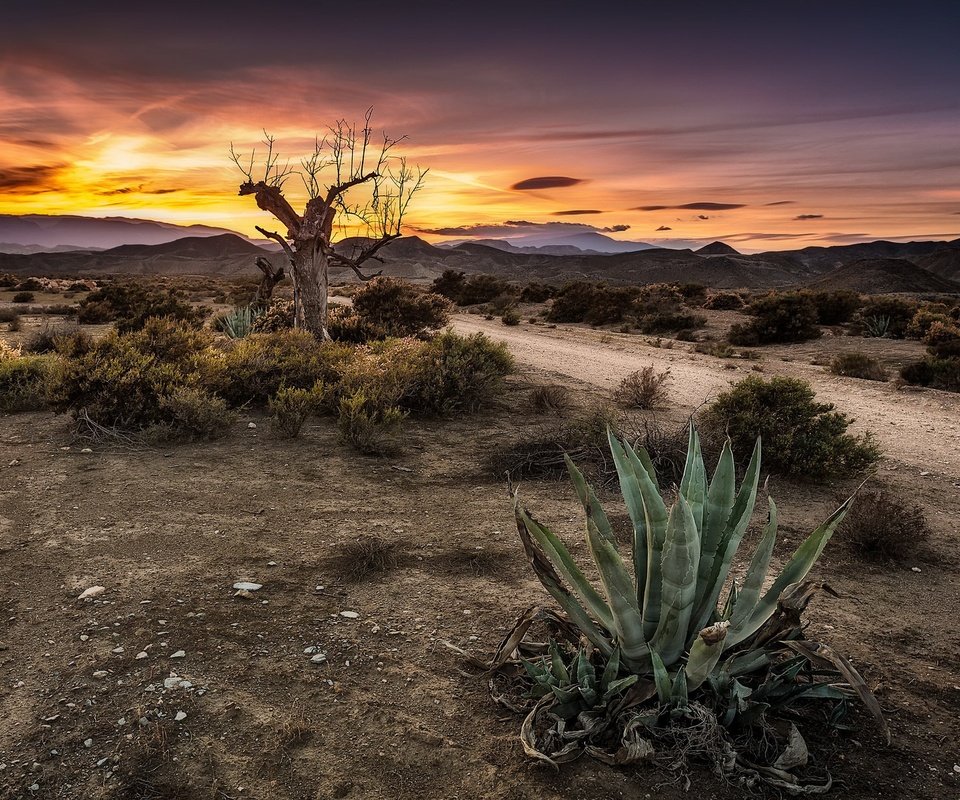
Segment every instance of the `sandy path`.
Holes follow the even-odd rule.
[[[730,384],[750,373],[755,362],[725,359],[689,352],[687,344],[679,343],[672,349],[656,348],[646,343],[643,337],[562,325],[554,329],[526,324],[507,328],[498,320],[486,320],[479,316],[462,314],[455,316],[454,327],[462,333],[482,332],[507,344],[521,365],[610,390],[627,374],[651,363],[659,369],[670,368],[673,378],[669,388],[676,404],[687,411],[710,399]],[[799,361],[782,361],[780,349],[761,350],[763,375],[798,375],[811,383],[818,395],[855,419],[854,429],[873,432],[887,456],[912,468],[937,474],[955,481],[960,480],[960,395],[936,391],[899,391],[890,383],[881,383],[833,376],[822,367]],[[825,350],[831,343],[823,339]]]

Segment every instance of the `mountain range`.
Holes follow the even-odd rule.
[[[519,281],[564,282],[577,279],[626,283],[687,282],[718,288],[770,288],[804,286],[815,288],[850,288],[864,293],[897,292],[960,292],[960,240],[899,243],[885,241],[744,255],[724,242],[714,242],[697,250],[651,247],[619,253],[586,252],[575,245],[515,245],[505,240],[462,242],[455,246],[435,246],[417,237],[402,237],[382,249],[383,264],[368,263],[368,271],[379,270],[417,282],[429,282],[445,269],[492,274]],[[183,235],[186,229],[164,223],[124,220],[95,220],[109,224],[113,235],[137,233],[156,241],[121,245],[101,250],[62,250],[62,245],[48,244],[50,251],[0,253],[0,271],[26,275],[94,275],[98,274],[256,276],[255,257],[264,256],[281,266],[284,258],[275,246],[261,245],[236,234],[202,226],[198,235]],[[86,222],[68,222],[66,236],[92,235]],[[331,279],[337,282],[355,279],[350,271],[333,269]],[[355,238],[337,244],[347,254],[363,242]],[[0,234],[13,228],[9,217],[0,217]],[[44,229],[43,219],[13,218],[33,223]]]

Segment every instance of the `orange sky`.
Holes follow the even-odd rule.
[[[617,25],[608,22],[602,37],[566,18],[556,21],[552,49],[533,45],[518,50],[504,33],[501,53],[467,40],[450,43],[450,29],[410,26],[419,41],[399,58],[344,63],[336,53],[303,65],[295,57],[235,58],[221,28],[188,39],[157,22],[152,45],[129,40],[136,17],[58,16],[62,29],[51,32],[30,9],[12,15],[10,44],[0,54],[0,213],[127,216],[223,226],[249,234],[266,219],[248,198],[237,198],[238,174],[226,156],[229,142],[248,150],[268,127],[285,154],[297,157],[336,115],[360,118],[368,104],[376,107],[375,124],[409,137],[401,151],[431,173],[408,218],[408,230],[439,241],[438,230],[461,236],[465,226],[483,226],[482,235],[496,235],[504,221],[570,222],[613,231],[614,238],[680,244],[723,238],[747,251],[880,238],[956,238],[960,229],[960,153],[956,148],[960,102],[949,76],[958,73],[956,48],[925,59],[940,44],[936,36],[902,58],[914,71],[890,76],[891,55],[824,41],[817,58],[829,60],[832,74],[812,59],[809,39],[794,55],[789,41],[718,67],[703,39],[692,64],[663,46],[646,47],[643,57],[616,46]],[[569,186],[530,190],[510,187],[541,175],[576,178]],[[236,37],[254,36],[255,20],[234,31]],[[303,198],[295,179],[287,185],[294,200]],[[518,19],[509,37],[529,33]],[[581,36],[584,46],[573,50],[566,41]]]

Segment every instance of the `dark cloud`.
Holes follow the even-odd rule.
[[[673,229],[672,228],[667,226],[661,226],[656,229],[657,232],[665,231],[669,231]]]
[[[700,214],[702,215],[697,215],[697,219],[700,220],[709,220],[710,218],[709,216]]]
[[[604,213],[600,210],[592,209],[575,209],[573,210],[566,210],[553,212],[553,216],[569,216],[590,215]]]
[[[121,187],[116,189],[99,191],[98,194],[102,196],[110,196],[134,194],[153,195],[164,195],[178,192],[181,189],[171,188],[147,189],[146,190],[142,184],[134,187]]]
[[[533,233],[554,232],[560,234],[572,234],[588,232],[597,233],[610,233],[627,231],[631,226],[621,224],[604,227],[600,227],[582,223],[554,222],[535,222],[523,220],[508,220],[499,224],[483,224],[436,228],[428,228],[422,227],[414,228],[415,232],[443,236],[477,238],[490,238],[521,235]]]
[[[764,204],[767,206],[779,206],[793,204],[797,201],[787,200],[777,201]]]
[[[524,191],[531,190],[568,187],[582,183],[584,180],[563,176],[545,176],[541,177],[535,177],[521,181],[512,185],[511,189]]]
[[[794,220],[799,221],[810,220],[823,219],[825,215],[819,214],[801,214],[794,217]]]
[[[25,192],[37,192],[48,191],[52,189],[54,180],[64,165],[58,164],[39,164],[35,165],[0,168],[0,190],[11,190]]]
[[[745,204],[733,203],[701,202],[693,202],[685,204],[669,206],[663,205],[655,205],[635,207],[630,210],[648,211],[671,210],[689,210],[716,211],[737,209],[745,207]]]

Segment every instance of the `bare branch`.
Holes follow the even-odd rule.
[[[292,263],[294,259],[294,253],[292,249],[285,239],[278,232],[269,231],[259,226],[255,226],[257,231],[266,237],[278,242]]]

